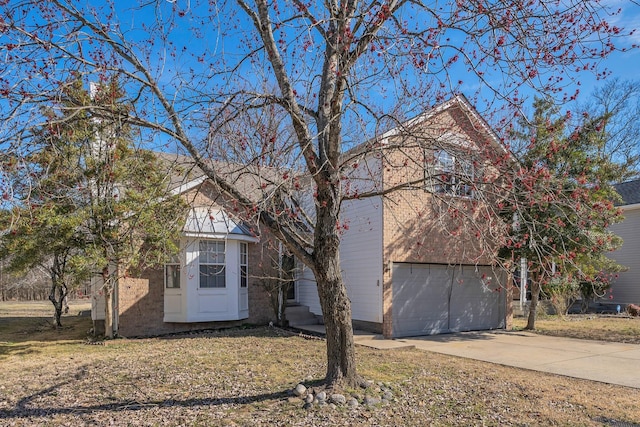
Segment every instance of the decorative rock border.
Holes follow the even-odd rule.
[[[348,396],[338,393],[332,393],[328,395],[326,391],[322,389],[317,390],[312,387],[308,388],[303,383],[299,383],[290,391],[295,397],[290,400],[295,402],[300,398],[303,402],[303,409],[309,410],[315,407],[322,407],[327,406],[332,408],[345,407],[353,409],[362,405],[368,407],[385,406],[395,401],[393,392],[388,386],[383,383],[376,384],[369,381],[365,387],[367,391],[364,396],[357,393],[353,393]]]

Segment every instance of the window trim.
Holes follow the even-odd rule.
[[[248,252],[248,244],[245,242],[239,242],[239,252],[240,250],[239,259],[239,286],[241,289],[248,288],[248,274],[249,270],[248,259],[249,259]]]
[[[181,275],[182,267],[179,262],[170,262],[164,264],[164,289],[181,289],[182,285]],[[169,268],[176,268],[176,274],[175,279],[177,279],[177,286],[169,286]],[[173,280],[170,281],[173,283]]]
[[[447,195],[456,197],[475,198],[475,184],[479,175],[477,166],[473,155],[465,156],[461,155],[457,150],[449,148],[436,148],[431,151],[432,155],[429,166],[425,168],[425,188],[435,194]],[[446,159],[442,159],[446,153]]]
[[[224,240],[199,239],[198,244],[198,267],[199,265],[198,286],[199,289],[227,289],[226,276],[226,270],[227,264],[226,250],[227,246]],[[203,286],[203,281],[203,277],[214,277],[213,286]],[[213,254],[213,258],[222,257],[222,261],[217,260],[209,262],[208,257],[209,254]],[[215,243],[216,249],[214,252],[208,249],[203,249],[203,246],[209,246]],[[210,270],[205,275],[203,271],[203,266]],[[222,252],[218,251],[221,244],[222,246]],[[213,267],[214,274],[211,273],[211,267]],[[204,283],[207,284],[208,280],[207,279]]]

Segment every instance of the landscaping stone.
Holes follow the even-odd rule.
[[[294,388],[293,393],[297,396],[302,396],[306,393],[307,389],[303,384],[300,383]]]
[[[368,406],[373,406],[381,403],[381,399],[375,398],[370,396],[366,396],[364,399],[364,404]]]
[[[304,401],[303,408],[308,410],[314,407],[328,407],[332,409],[337,409],[342,406],[346,406],[354,410],[361,405],[369,406],[382,405],[387,406],[394,400],[394,396],[389,386],[382,383],[376,383],[369,381],[364,382],[369,390],[369,395],[365,396],[357,393],[353,393],[349,396],[339,393],[333,393],[329,394],[321,388],[307,388],[301,382],[292,390],[296,397],[289,397],[289,402]]]
[[[346,403],[346,398],[344,395],[335,393],[330,396],[331,403],[332,402],[338,405],[342,405]]]
[[[357,399],[352,397],[347,400],[347,405],[352,408],[355,408],[359,406],[359,403]]]

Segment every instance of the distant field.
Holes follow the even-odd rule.
[[[60,330],[53,327],[53,320],[54,308],[50,301],[18,301],[0,302],[0,342],[49,341],[85,339],[92,325],[90,315],[91,303],[87,300],[69,301],[69,313],[63,314],[62,321],[63,326]]]

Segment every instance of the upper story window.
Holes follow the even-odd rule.
[[[226,288],[225,260],[225,242],[221,241],[199,240],[199,262],[200,284],[200,288]]]
[[[432,191],[436,193],[470,197],[474,196],[474,185],[477,173],[474,162],[467,157],[460,156],[456,152],[443,149],[434,150],[433,156],[434,162],[432,168],[430,179],[427,181],[431,183]]]

